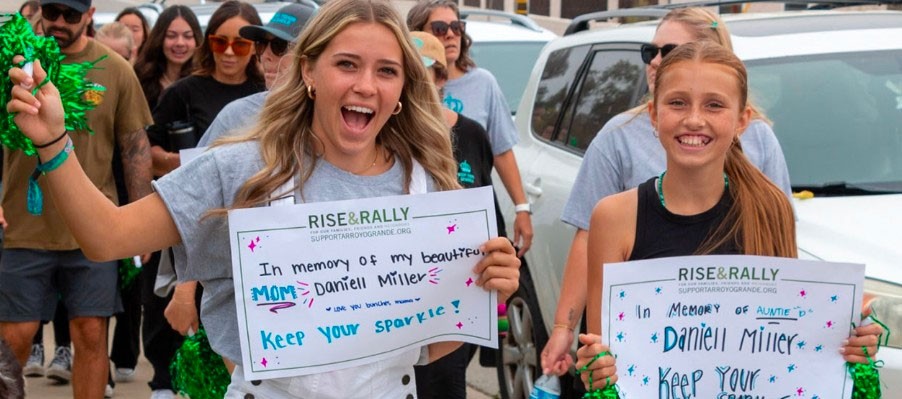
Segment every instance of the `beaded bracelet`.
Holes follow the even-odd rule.
[[[501,337],[506,337],[507,333],[509,330],[509,321],[507,317],[507,305],[504,303],[500,303],[497,308],[498,316],[498,332]]]
[[[64,148],[55,156],[45,163],[42,163],[39,158],[34,172],[29,176],[27,194],[27,208],[30,213],[37,216],[42,215],[43,205],[43,194],[40,187],[37,183],[37,179],[42,175],[57,169],[67,160],[74,147],[73,141],[69,138]]]

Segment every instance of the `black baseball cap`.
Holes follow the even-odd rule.
[[[41,6],[57,4],[66,6],[75,10],[81,13],[88,11],[92,5],[92,0],[41,0]]]
[[[268,33],[280,39],[290,42],[295,42],[307,22],[315,14],[316,10],[308,6],[297,4],[290,4],[279,9],[268,23],[264,26],[250,25],[242,27],[239,31],[239,35],[244,38],[255,41],[260,41],[264,39]]]

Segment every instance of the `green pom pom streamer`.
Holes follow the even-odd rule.
[[[865,346],[861,348],[869,363],[847,363],[847,367],[854,384],[852,395],[852,399],[880,399],[882,395],[879,374],[879,370],[883,365],[884,361],[873,361]],[[878,339],[878,348],[887,344],[889,340],[890,331],[888,327],[871,315],[870,319],[884,328],[884,333]]]
[[[141,265],[135,262],[135,258],[127,258],[119,260],[118,264],[118,272],[120,279],[120,290],[124,290],[130,286],[140,274],[143,269]]]
[[[614,384],[610,384],[610,377],[608,377],[604,389],[590,389],[584,394],[583,399],[619,399],[619,388]],[[610,354],[605,351],[594,356],[593,359],[584,366],[577,370],[578,375],[587,371],[589,366],[593,364],[597,359]],[[588,378],[590,388],[593,384],[592,374],[590,371]]]
[[[205,330],[201,327],[193,336],[187,337],[176,353],[170,366],[170,371],[173,388],[181,394],[193,399],[223,399],[231,379],[221,357],[212,350],[206,335]]]
[[[61,54],[56,40],[51,37],[41,37],[34,34],[28,21],[20,14],[15,14],[0,14],[0,18],[10,18],[0,26],[0,71],[5,74],[11,67],[22,67],[29,62],[39,59],[43,68],[47,73],[47,80],[39,83],[38,88],[49,81],[54,83],[60,92],[65,118],[65,128],[70,131],[91,131],[86,122],[86,112],[97,105],[83,95],[88,90],[98,91],[105,89],[86,80],[86,73],[105,57],[92,62],[65,64],[60,63],[66,56]],[[32,156],[37,153],[32,141],[25,136],[14,122],[15,113],[6,112],[6,104],[11,100],[12,82],[5,75],[0,81],[0,142],[11,150],[21,149],[27,155]],[[19,63],[13,63],[14,55],[23,55],[25,60]]]

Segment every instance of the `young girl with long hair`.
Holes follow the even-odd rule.
[[[588,334],[579,336],[584,345],[578,352],[577,368],[587,365],[596,354],[609,349],[600,342],[603,264],[664,257],[713,254],[740,254],[797,258],[794,217],[791,204],[785,194],[751,163],[743,152],[739,137],[752,119],[753,111],[748,105],[748,80],[744,64],[727,48],[710,40],[679,45],[664,58],[656,72],[654,97],[648,104],[648,113],[666,154],[666,170],[636,188],[603,198],[592,212],[588,241]],[[857,328],[844,347],[845,360],[866,363],[860,347],[867,346],[869,355],[876,353],[877,336],[882,330],[878,324]],[[613,356],[604,356],[594,362],[582,377],[586,384],[592,374],[593,389],[617,382]]]

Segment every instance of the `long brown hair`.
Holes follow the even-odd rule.
[[[178,18],[183,18],[192,30],[196,45],[195,50],[201,46],[203,39],[198,19],[191,9],[183,5],[173,5],[166,8],[160,15],[145,41],[146,46],[143,51],[139,52],[134,68],[149,104],[155,104],[162,93],[163,89],[160,79],[165,73],[168,63],[163,51],[166,33],[172,22]],[[179,77],[187,76],[193,68],[193,58],[189,58],[182,66]]]
[[[735,242],[740,246],[743,254],[768,256],[797,257],[794,217],[792,207],[786,195],[749,161],[743,152],[739,141],[735,137],[725,159],[724,171],[730,180],[729,192],[733,199],[733,203],[722,224],[712,231],[697,251],[698,255],[708,253],[728,242]],[[694,62],[720,65],[730,68],[735,74],[740,94],[740,109],[747,107],[748,95],[748,76],[743,63],[726,47],[712,41],[702,41],[681,45],[674,50],[661,62],[656,75],[655,86],[661,88],[671,67],[682,62]],[[654,101],[658,104],[657,94]]]
[[[407,187],[409,187],[414,160],[419,162],[441,190],[460,188],[456,178],[456,168],[439,100],[416,50],[409,39],[409,33],[391,3],[386,0],[330,0],[307,25],[293,49],[294,62],[282,81],[268,96],[257,123],[246,135],[221,140],[217,143],[259,140],[264,167],[244,183],[237,193],[232,208],[247,208],[267,202],[281,186],[297,175],[301,176],[299,184],[301,191],[315,168],[317,141],[312,129],[315,101],[306,96],[307,90],[302,75],[302,61],[315,63],[333,38],[353,23],[379,23],[394,33],[403,53],[404,83],[400,99],[403,105],[402,112],[389,118],[376,138],[377,142],[393,153],[397,161],[403,165]]]
[[[262,22],[256,9],[251,4],[241,1],[233,0],[229,0],[222,3],[211,16],[208,25],[204,34],[204,38],[215,33],[225,22],[234,17],[239,17],[252,25],[262,25]],[[207,40],[204,40],[195,51],[194,58],[195,69],[192,75],[201,76],[211,76],[215,70],[215,61],[212,50]],[[264,82],[264,78],[259,63],[258,58],[252,53],[249,61],[246,67],[246,73],[248,80],[255,82],[262,86]]]
[[[432,30],[425,27],[427,21],[434,10],[440,8],[447,8],[451,9],[460,21],[460,13],[456,0],[420,0],[409,11],[407,17],[407,28],[411,31],[425,31],[431,34]],[[472,44],[472,38],[464,31],[461,35],[460,53],[458,58],[455,63],[456,67],[465,72],[476,67],[476,62],[469,56],[469,49]]]

